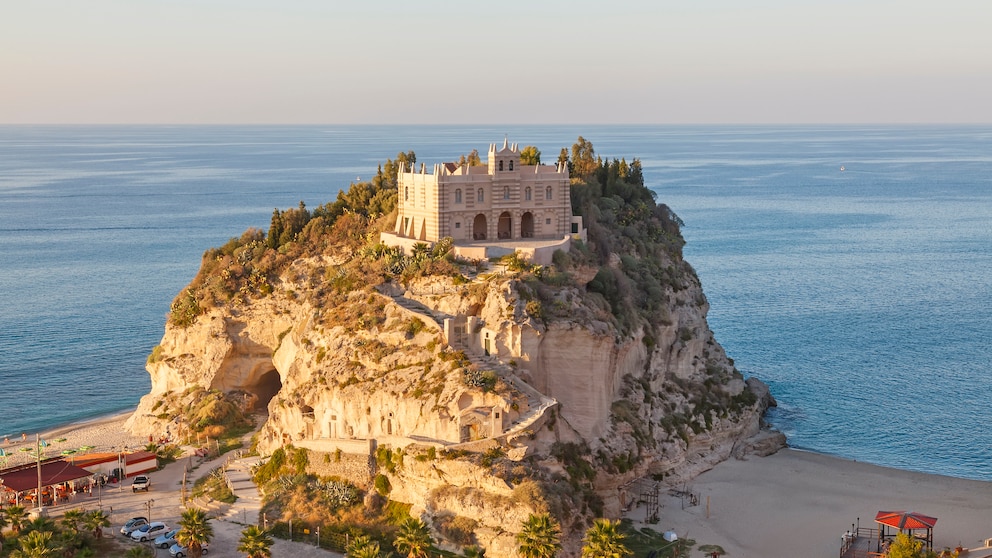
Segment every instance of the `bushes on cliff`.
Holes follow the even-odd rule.
[[[280,273],[293,261],[302,256],[356,250],[364,243],[366,234],[376,221],[393,212],[396,206],[396,170],[401,162],[413,164],[416,156],[410,152],[398,154],[396,161],[388,160],[371,182],[358,182],[339,192],[336,200],[310,211],[302,201],[297,208],[273,211],[268,232],[250,228],[239,237],[232,238],[221,247],[209,249],[204,253],[199,271],[188,287],[175,298],[170,307],[169,322],[177,327],[189,327],[198,316],[214,307],[271,294]]]
[[[588,292],[601,296],[608,305],[621,334],[629,334],[642,325],[655,326],[669,324],[670,293],[677,292],[694,282],[694,272],[682,259],[683,240],[680,230],[683,223],[670,208],[655,201],[656,193],[645,187],[640,161],[636,158],[629,165],[625,159],[606,161],[596,156],[591,143],[581,137],[572,148],[572,174],[571,196],[574,214],[582,215],[588,232],[588,252],[581,246],[574,246],[568,258],[557,256],[554,265],[559,272],[571,265],[599,265],[601,270],[586,286]]]

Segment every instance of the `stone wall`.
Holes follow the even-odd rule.
[[[321,476],[332,476],[344,479],[362,488],[367,488],[371,485],[373,477],[372,470],[370,466],[370,456],[334,452],[334,453],[310,451],[307,472]]]

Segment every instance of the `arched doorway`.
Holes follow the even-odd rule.
[[[521,238],[532,238],[534,235],[534,218],[532,213],[527,212],[522,215],[521,222]]]
[[[508,239],[512,238],[512,221],[509,212],[504,212],[499,216],[498,225],[498,239]]]
[[[473,224],[473,240],[486,240],[487,222],[485,214],[478,214],[475,218]]]

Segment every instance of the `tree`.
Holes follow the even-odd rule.
[[[466,547],[463,552],[465,558],[485,558],[485,549],[481,547],[476,545],[471,545],[473,546]]]
[[[57,556],[63,551],[53,540],[53,533],[49,531],[34,531],[20,538],[19,543],[21,548],[11,552],[10,558],[44,558]]]
[[[525,146],[520,154],[521,158],[519,162],[523,165],[541,165],[541,152],[534,146]]]
[[[271,557],[271,548],[274,542],[270,535],[255,525],[251,525],[242,531],[236,551],[245,553],[247,558],[267,558]]]
[[[405,555],[409,558],[423,558],[427,556],[427,552],[433,543],[431,536],[427,527],[421,520],[414,518],[409,518],[402,523],[396,538],[393,544],[397,551]]]
[[[27,513],[24,507],[19,505],[13,505],[15,506],[10,506],[3,510],[6,520],[14,533],[19,533],[27,522]]]
[[[625,558],[634,554],[623,542],[626,537],[620,530],[620,521],[613,522],[607,519],[596,519],[593,524],[587,531],[583,541],[582,558]]]
[[[129,548],[125,554],[125,558],[155,558],[155,553],[153,549],[147,546],[141,545],[140,546],[136,546]]]
[[[202,555],[202,545],[209,542],[213,536],[213,529],[204,510],[197,508],[189,508],[182,513],[182,517],[178,523],[182,530],[176,536],[177,543],[187,547],[191,558],[200,558]]]
[[[562,546],[560,540],[560,528],[557,522],[547,513],[541,514],[531,514],[523,524],[523,528],[516,536],[519,553],[526,558],[552,558],[561,550]]]
[[[917,540],[905,533],[899,533],[888,549],[887,558],[931,558],[937,555],[933,552],[924,550],[922,541]]]
[[[80,524],[84,519],[86,514],[84,510],[79,508],[72,509],[65,512],[61,520],[61,524],[67,529],[75,533],[78,533]]]
[[[4,537],[3,532],[9,522],[7,518],[5,513],[0,509],[0,552],[2,552],[3,546]]]
[[[27,521],[23,528],[25,532],[33,532],[37,531],[54,533],[56,530],[56,522],[48,517],[40,516],[32,520]]]
[[[378,542],[374,541],[367,535],[361,535],[353,539],[346,549],[346,555],[350,558],[378,558],[380,554],[380,546]]]
[[[95,538],[102,538],[103,528],[110,526],[110,520],[102,510],[94,510],[86,513],[83,519],[83,524],[88,530],[92,531]]]
[[[572,165],[574,176],[581,178],[586,178],[592,176],[596,171],[599,166],[597,162],[594,150],[592,143],[579,135],[576,142],[571,149],[571,156],[570,161]]]

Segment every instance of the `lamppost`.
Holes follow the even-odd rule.
[[[154,501],[154,499],[149,499],[146,503],[145,505],[147,510],[147,517],[150,524],[151,522],[151,511]]]

